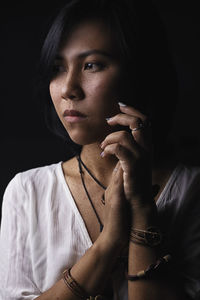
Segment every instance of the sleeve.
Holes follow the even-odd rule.
[[[174,230],[177,234],[176,235],[176,253],[177,267],[183,279],[183,286],[187,295],[192,299],[199,300],[200,298],[200,173],[196,177],[192,184],[188,186],[184,199],[182,207],[180,211],[178,221],[175,225]]]
[[[31,300],[36,298],[41,294],[34,283],[31,260],[30,246],[29,227],[27,207],[28,198],[24,189],[21,183],[21,174],[19,173],[9,183],[4,194],[2,209],[2,215],[0,237],[0,299],[5,300]]]

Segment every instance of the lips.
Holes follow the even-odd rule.
[[[75,110],[65,110],[63,115],[66,122],[71,123],[79,123],[84,121],[87,120],[87,116],[80,112]]]
[[[82,113],[78,111],[74,110],[65,110],[64,113],[64,117],[85,117],[87,116]]]

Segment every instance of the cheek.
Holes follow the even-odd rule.
[[[57,90],[57,84],[56,86],[54,82],[51,82],[49,86],[49,89],[50,95],[53,101],[57,98],[57,94],[58,90],[57,92],[58,88]]]
[[[105,119],[106,118],[110,117],[120,112],[118,103],[119,101],[119,95],[118,97],[116,82],[113,80],[108,79],[106,80],[100,80],[96,82],[89,86],[88,87],[87,91],[88,91],[86,104],[87,108],[86,109],[91,113],[89,114],[93,117],[92,118],[95,125],[103,130],[104,126],[107,129],[108,125]]]
[[[56,109],[57,107],[58,106],[60,97],[59,98],[60,89],[57,83],[56,85],[54,82],[51,82],[49,86],[49,90],[52,101]]]
[[[100,104],[105,103],[109,106],[111,103],[115,102],[119,99],[120,85],[120,77],[112,74],[107,74],[106,76],[100,75],[102,76],[98,76],[98,75],[94,77],[90,80],[86,81],[84,85],[84,89],[88,98],[95,100],[95,102]]]

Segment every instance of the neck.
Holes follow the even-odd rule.
[[[111,176],[113,170],[116,165],[117,161],[117,160],[114,156],[110,155],[103,158],[101,156],[102,149],[100,148],[100,144],[89,144],[91,145],[87,145],[83,146],[81,154],[81,159],[92,173],[104,186],[108,186]]]
[[[118,161],[114,156],[110,155],[103,158],[101,156],[102,149],[100,148],[100,144],[89,144],[91,145],[86,145],[82,148],[81,157],[82,161],[84,162],[87,167],[92,173],[104,186],[108,186],[113,170],[115,167]],[[164,186],[172,171],[176,164],[176,162],[172,161],[166,159],[159,163],[153,164],[152,169],[152,184],[158,184],[162,187]]]

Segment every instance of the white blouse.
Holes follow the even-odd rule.
[[[62,277],[63,270],[74,265],[92,245],[88,232],[65,180],[62,168],[62,162],[48,166],[41,167],[17,174],[10,182],[5,191],[2,208],[2,218],[0,240],[0,300],[30,300],[34,299],[51,287]],[[167,247],[174,260],[174,270],[178,270],[182,274],[184,291],[194,300],[200,290],[200,168],[190,168],[179,164],[173,172],[157,202],[158,209]],[[115,299],[127,300],[127,280],[121,280],[117,287]]]

